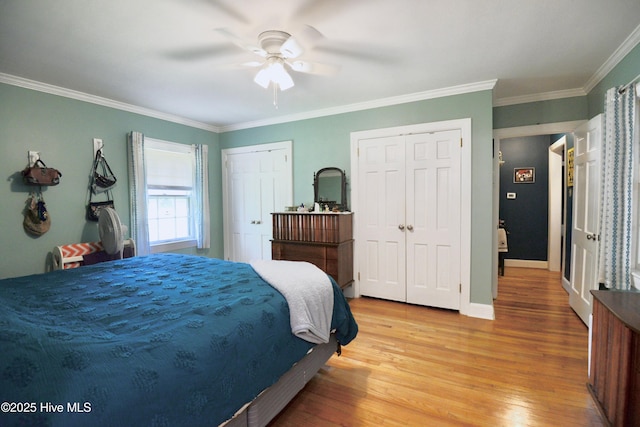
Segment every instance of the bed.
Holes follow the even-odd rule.
[[[181,254],[155,254],[0,281],[0,425],[93,426],[167,426],[264,425],[274,417],[332,355],[357,336],[357,326],[340,288],[330,278],[334,304],[331,312],[331,333],[327,343],[312,343],[293,334],[288,304],[283,294],[268,283],[248,264]]]

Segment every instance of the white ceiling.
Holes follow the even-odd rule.
[[[382,99],[409,99],[446,88],[485,85],[496,79],[494,97],[498,103],[559,94],[583,94],[597,83],[607,65],[616,61],[615,53],[632,48],[640,39],[640,1],[636,0],[61,0],[0,0],[0,76],[5,80],[33,81],[200,123],[223,130],[308,114],[328,113],[347,106],[366,106]],[[258,33],[268,29],[284,30],[296,36],[302,25],[310,25],[322,33],[324,40],[303,54],[302,59],[339,66],[339,71],[331,76],[292,73],[296,86],[278,95],[278,109],[273,107],[273,93],[252,82],[256,69],[230,66],[261,58],[235,45],[218,30],[223,28],[256,45]]]

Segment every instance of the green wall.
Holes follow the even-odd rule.
[[[89,103],[0,83],[0,169],[4,173],[0,191],[0,278],[45,272],[51,251],[56,245],[99,240],[96,223],[85,221],[85,210],[88,194],[87,190],[93,157],[93,138],[102,138],[105,144],[105,154],[118,180],[114,193],[115,206],[125,224],[129,224],[129,204],[126,147],[126,134],[132,130],[140,131],[150,137],[183,143],[209,144],[210,176],[210,194],[212,209],[212,249],[202,252],[206,256],[223,257],[222,225],[219,135],[212,132]],[[27,154],[28,150],[39,151],[44,162],[49,166],[60,170],[63,174],[60,185],[53,187],[43,187],[43,195],[52,219],[50,232],[36,238],[29,236],[22,228],[23,210],[31,188],[22,183],[20,172],[28,163]]]
[[[334,166],[345,170],[350,181],[350,132],[465,118],[472,118],[472,178],[471,271],[471,301],[480,304],[492,304],[491,286],[492,282],[492,252],[487,250],[492,244],[492,209],[492,91],[482,91],[472,93],[403,104],[300,121],[221,133],[220,138],[221,149],[288,140],[293,140],[294,194],[294,204],[313,201],[313,172],[327,166]]]
[[[588,94],[588,104],[589,118],[596,116],[604,111],[604,97],[607,90],[613,87],[625,85],[637,77],[640,73],[640,44],[637,44],[633,50],[621,60],[619,64],[606,75]]]
[[[350,132],[463,118],[472,118],[472,183],[471,302],[491,305],[492,263],[491,244],[493,237],[492,182],[492,129],[587,119],[601,112],[605,90],[610,87],[627,83],[640,73],[640,47],[636,46],[587,96],[492,108],[492,91],[484,91],[262,127],[226,132],[221,134],[119,110],[0,83],[0,167],[4,172],[4,184],[0,186],[0,278],[44,272],[50,252],[55,245],[98,239],[96,225],[85,220],[88,178],[92,160],[92,138],[102,138],[105,143],[105,153],[119,181],[115,191],[115,203],[124,223],[129,223],[129,208],[125,134],[134,129],[154,138],[185,143],[201,143],[210,145],[210,194],[212,218],[211,249],[200,253],[213,257],[223,257],[220,158],[220,149],[287,140],[292,140],[294,148],[294,202],[311,202],[313,172],[325,166],[336,166],[350,173]],[[63,172],[61,185],[44,189],[44,196],[52,218],[52,229],[46,234],[35,239],[22,230],[22,212],[30,189],[21,183],[19,171],[26,166],[28,150],[39,151],[46,164]]]
[[[588,116],[587,96],[575,97],[535,102],[505,106],[497,107],[493,108],[493,127],[496,129],[561,122],[580,120],[585,120]]]
[[[578,120],[587,120],[604,112],[604,95],[609,88],[617,86],[626,85],[640,74],[640,44],[638,44],[585,96],[527,103],[498,107],[493,108],[493,125],[494,129],[536,125]]]
[[[10,277],[46,271],[52,248],[57,245],[83,241],[98,240],[96,224],[85,220],[88,181],[93,152],[92,138],[102,138],[105,144],[105,154],[119,181],[114,193],[116,207],[124,223],[129,224],[129,208],[126,151],[126,133],[136,129],[149,137],[185,143],[202,143],[210,145],[210,193],[212,216],[212,247],[205,255],[215,257],[223,257],[220,158],[220,149],[285,140],[294,140],[294,200],[307,202],[313,199],[312,181],[314,171],[329,165],[345,169],[350,175],[350,133],[355,131],[471,117],[473,142],[472,155],[472,275],[471,300],[476,303],[491,304],[491,254],[486,249],[492,238],[491,176],[492,128],[492,91],[485,91],[294,122],[218,134],[128,112],[0,83],[0,146],[2,150],[0,165],[5,172],[5,186],[0,186],[1,208],[0,237],[3,243],[0,261],[0,277]],[[44,197],[52,217],[52,229],[46,234],[35,239],[22,230],[22,211],[30,189],[21,182],[19,171],[26,166],[28,150],[39,151],[45,163],[62,171],[61,185],[43,189]]]

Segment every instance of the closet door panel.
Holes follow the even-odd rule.
[[[357,213],[366,250],[360,254],[361,275],[360,282],[362,295],[401,301],[406,301],[405,280],[405,238],[404,234],[405,202],[404,146],[402,136],[361,141],[359,162],[360,206],[365,208]]]
[[[407,186],[406,208],[407,234],[407,302],[444,308],[459,309],[460,297],[459,261],[460,253],[459,211],[460,207],[460,130],[407,136],[406,164]]]

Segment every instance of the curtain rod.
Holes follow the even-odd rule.
[[[640,74],[637,76],[628,83],[622,87],[620,88],[618,92],[621,93],[625,92],[628,88],[639,80],[640,80]]]

